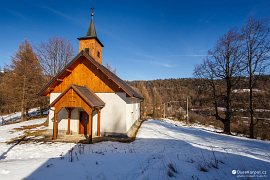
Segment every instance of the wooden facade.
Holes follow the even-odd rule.
[[[53,88],[51,92],[54,93],[62,93],[66,88],[72,84],[75,84],[81,86],[86,86],[94,92],[105,92],[109,93],[114,92],[122,92],[124,91],[120,88],[114,83],[113,84],[111,79],[110,79],[103,73],[87,60],[85,58],[81,57],[80,59],[80,63],[66,76],[62,79],[58,79],[59,83],[59,84]]]

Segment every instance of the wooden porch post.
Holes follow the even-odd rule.
[[[68,112],[68,122],[67,133],[69,136],[70,132],[70,125],[71,113],[73,109],[74,108],[66,108]]]
[[[58,122],[57,117],[58,113],[56,113],[56,108],[54,111],[54,118],[53,133],[53,140],[57,139],[58,129],[58,123],[57,120]]]
[[[88,121],[89,125],[89,139],[90,139],[89,143],[92,143],[92,123],[93,115],[93,111],[89,113],[89,123]]]
[[[98,114],[97,125],[97,136],[100,136],[100,118],[101,114],[100,113],[100,109],[97,110]]]

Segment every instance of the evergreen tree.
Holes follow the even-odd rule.
[[[14,96],[16,102],[20,103],[22,115],[22,120],[24,120],[29,108],[37,107],[42,102],[41,98],[37,94],[41,88],[43,84],[43,78],[42,69],[40,64],[35,53],[34,53],[30,44],[27,40],[20,44],[19,48],[12,60],[10,67],[13,74],[12,82],[10,82]]]

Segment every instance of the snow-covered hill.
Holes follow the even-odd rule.
[[[235,137],[219,134],[194,127],[184,127],[179,123],[167,120],[166,121],[148,120],[143,123],[137,135],[137,139],[131,143],[105,142],[89,145],[85,145],[66,143],[36,143],[32,142],[25,144],[7,144],[2,141],[0,144],[0,179],[92,179],[151,179],[155,180],[164,179],[240,179],[236,177],[255,177],[259,176],[265,179],[270,178],[270,143],[265,141],[253,140],[239,137]],[[0,127],[0,136],[7,140],[12,137],[6,134],[16,125],[13,124]],[[18,122],[17,127],[22,126]]]

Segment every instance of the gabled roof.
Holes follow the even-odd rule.
[[[105,105],[105,103],[94,93],[86,87],[84,86],[79,86],[72,84],[59,96],[50,104],[50,106],[54,106],[56,103],[57,102],[72,88],[89,106],[94,107],[104,107]]]
[[[137,98],[143,100],[143,97],[138,93],[124,81],[117,76],[101,64],[94,60],[94,58],[84,51],[81,51],[65,68],[61,71],[46,85],[45,85],[39,93],[39,95],[48,95],[46,94],[50,93],[50,88],[54,87],[60,83],[57,79],[60,79],[65,77],[69,75],[69,73],[71,72],[67,71],[75,67],[81,57],[83,57],[91,63],[99,70],[110,79],[111,79],[113,83],[117,84],[129,97],[132,97]]]

